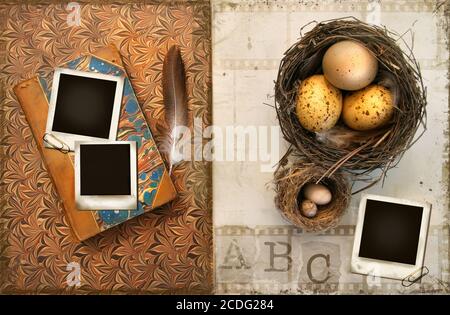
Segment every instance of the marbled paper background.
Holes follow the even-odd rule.
[[[13,94],[12,87],[22,80],[38,74],[49,78],[54,67],[111,43],[115,43],[121,53],[132,84],[157,141],[162,127],[163,109],[161,81],[162,61],[167,50],[174,42],[180,46],[186,64],[190,114],[201,118],[205,127],[211,124],[210,94],[211,90],[210,60],[211,56],[209,1],[134,2],[118,1],[101,1],[101,5],[80,2],[81,17],[79,26],[67,23],[68,12],[65,4],[41,1],[35,1],[30,4],[0,4],[0,49],[1,115],[1,156],[0,271],[0,292],[18,293],[99,292],[168,293],[172,292],[205,293],[213,291],[211,184],[210,164],[203,162],[183,163],[174,170],[179,198],[170,205],[138,217],[80,244],[74,243],[60,202],[39,153],[22,111]],[[80,266],[81,286],[70,286],[67,282],[74,267]]]
[[[267,165],[267,161],[251,161],[215,162],[213,166],[214,216],[216,260],[216,286],[219,293],[411,293],[449,293],[449,230],[448,113],[449,109],[448,70],[449,65],[448,44],[450,1],[390,0],[310,0],[302,1],[288,0],[268,1],[214,0],[213,5],[213,123],[218,126],[278,126],[274,108],[264,104],[273,104],[274,84],[283,52],[300,38],[300,28],[309,22],[351,16],[373,23],[381,24],[403,35],[408,44],[413,42],[415,57],[419,60],[428,94],[427,121],[428,129],[424,135],[404,156],[398,167],[389,172],[383,187],[379,184],[366,192],[431,202],[433,207],[425,260],[425,264],[430,270],[430,275],[423,278],[423,282],[404,289],[399,281],[368,277],[350,273],[350,262],[354,232],[360,195],[353,196],[352,202],[338,227],[322,234],[309,234],[286,223],[277,211],[273,202],[274,192],[267,185],[273,178],[272,172],[261,172],[261,166]]]

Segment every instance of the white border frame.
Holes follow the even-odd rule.
[[[135,141],[106,141],[84,142],[77,142],[75,144],[75,199],[76,205],[79,210],[137,210],[137,205],[137,145]],[[81,195],[80,156],[80,145],[108,145],[111,144],[130,144],[130,177],[131,181],[130,186],[131,195]]]
[[[387,278],[401,280],[409,276],[422,276],[418,272],[423,266],[424,257],[430,216],[431,212],[431,204],[424,202],[419,202],[408,200],[390,197],[367,194],[363,194],[360,203],[357,223],[355,231],[354,243],[353,247],[351,263],[351,272],[361,274]],[[374,200],[400,204],[419,207],[423,208],[417,253],[415,265],[379,260],[361,257],[359,257],[359,253],[365,214],[367,200]]]
[[[49,108],[46,129],[46,134],[51,134],[53,137],[67,145],[71,152],[75,150],[75,141],[84,141],[115,140],[116,138],[122,100],[124,84],[124,78],[120,76],[116,76],[99,73],[74,70],[62,68],[56,68],[54,72],[52,89],[49,104]],[[55,131],[52,130],[55,113],[60,78],[60,74],[64,74],[89,78],[100,79],[102,80],[113,81],[117,83],[116,88],[110,127],[108,139],[67,133]],[[62,143],[55,143],[44,141],[44,145],[48,148],[60,147]]]

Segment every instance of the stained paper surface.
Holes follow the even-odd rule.
[[[365,192],[428,202],[433,206],[425,262],[431,273],[422,282],[405,289],[398,281],[367,277],[350,273],[350,260],[360,195],[353,196],[351,204],[338,227],[323,234],[308,234],[286,223],[277,211],[273,202],[274,192],[267,185],[274,174],[260,171],[265,161],[247,161],[215,162],[213,167],[214,215],[217,291],[223,293],[310,293],[314,292],[333,293],[381,293],[446,292],[440,281],[449,282],[448,175],[448,41],[445,26],[448,20],[444,13],[444,5],[439,6],[439,1],[218,1],[213,1],[213,82],[214,86],[213,123],[220,126],[278,126],[274,108],[265,104],[274,105],[274,84],[283,52],[299,39],[301,27],[310,22],[350,16],[372,23],[382,24],[402,35],[410,29],[414,36],[414,53],[420,64],[428,95],[427,118],[428,129],[422,138],[405,154],[398,167],[389,171],[383,187],[379,184]],[[411,43],[411,34],[403,35],[406,42]],[[287,146],[283,141],[280,145],[280,155]],[[310,30],[315,24],[311,23],[303,32]]]

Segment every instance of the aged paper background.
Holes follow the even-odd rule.
[[[264,104],[273,104],[273,84],[283,52],[299,38],[300,27],[313,20],[320,21],[339,17],[354,16],[362,20],[380,23],[402,35],[410,29],[414,35],[414,53],[420,63],[428,94],[428,131],[404,156],[398,167],[389,172],[383,187],[379,185],[370,189],[370,193],[413,199],[432,203],[432,213],[425,262],[431,273],[420,283],[405,289],[398,281],[363,276],[350,273],[350,261],[359,195],[355,195],[349,208],[338,227],[322,234],[307,234],[283,221],[274,206],[274,192],[266,185],[272,178],[272,172],[261,172],[261,162],[213,162],[213,183],[216,262],[216,292],[221,293],[388,293],[447,292],[449,279],[448,172],[448,39],[448,2],[441,1],[225,1],[212,1],[213,27],[213,123],[219,126],[274,126],[278,124],[274,109]],[[404,38],[411,43],[411,37],[408,33]]]

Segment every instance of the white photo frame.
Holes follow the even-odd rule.
[[[420,277],[424,259],[428,228],[431,211],[431,204],[424,202],[418,202],[409,200],[390,197],[367,194],[363,194],[360,204],[357,223],[355,233],[351,262],[351,272],[359,274],[368,275],[399,280],[407,278],[411,281],[411,277]],[[373,200],[422,208],[422,215],[415,264],[408,264],[362,257],[359,256],[366,209],[367,200]]]
[[[76,205],[79,210],[133,210],[137,209],[137,202],[138,198],[137,193],[137,145],[135,141],[112,141],[78,142],[75,142],[75,199]],[[130,155],[130,195],[81,195],[81,176],[80,147],[84,145],[110,145],[112,144],[128,144],[130,149],[129,153]]]
[[[120,76],[116,76],[93,72],[88,72],[62,68],[55,68],[51,93],[49,104],[48,116],[46,126],[46,135],[44,145],[48,148],[63,148],[67,151],[74,151],[75,147],[75,141],[88,141],[111,140],[115,140],[116,138],[120,114],[124,84],[124,79]],[[60,78],[62,74],[81,77],[97,79],[116,82],[116,88],[114,98],[113,107],[110,125],[108,138],[103,138],[69,133],[53,130]]]

